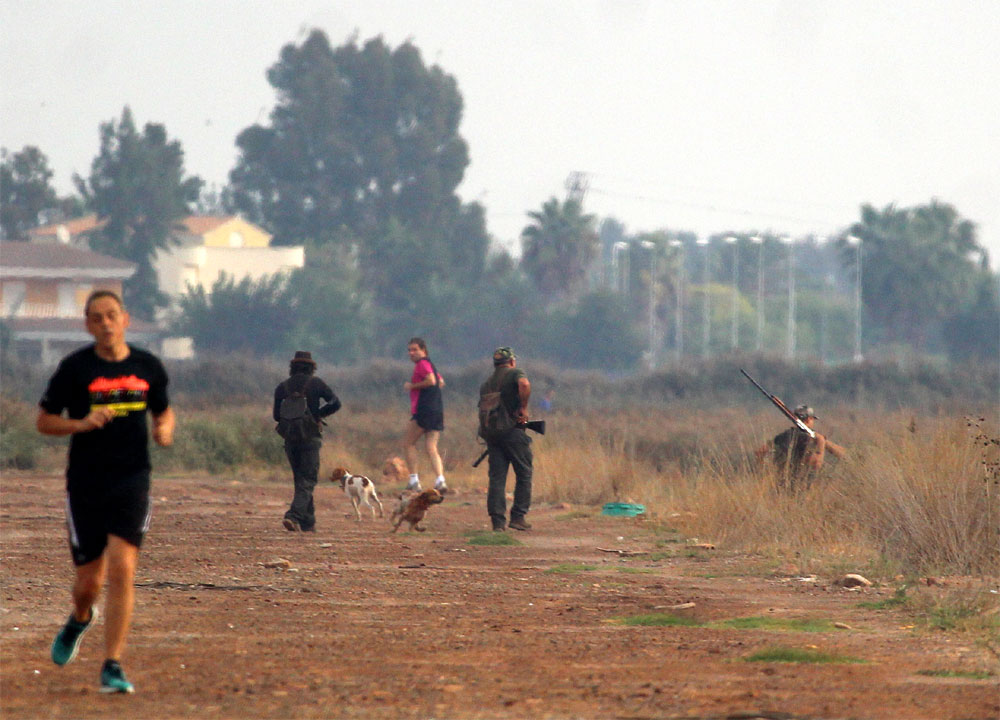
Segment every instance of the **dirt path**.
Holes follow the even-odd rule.
[[[859,602],[887,597],[888,590],[849,591],[828,584],[748,574],[748,559],[667,544],[640,520],[540,507],[530,514],[535,530],[517,535],[520,546],[486,547],[469,544],[468,531],[487,529],[483,496],[459,493],[430,511],[426,533],[388,535],[385,521],[347,519],[347,499],[328,485],[317,491],[319,533],[293,535],[279,526],[291,487],[194,479],[156,479],[154,520],[137,579],[137,609],[125,664],[138,693],[130,697],[102,697],[96,687],[102,652],[100,631],[87,636],[76,663],[60,669],[48,660],[49,643],[67,613],[71,570],[64,538],[61,477],[5,477],[3,482],[0,640],[2,651],[0,714],[5,718],[672,718],[998,718],[1000,711],[997,677],[981,680],[920,675],[921,670],[973,671],[993,666],[988,653],[960,634],[917,632],[896,612],[860,609]],[[852,656],[865,663],[809,664],[745,662],[747,655],[776,645]],[[748,616],[841,622],[851,627],[810,632],[732,629],[718,622]],[[666,612],[693,618],[700,626],[636,627],[613,622],[619,617]],[[625,559],[596,548],[657,552]],[[288,569],[264,567],[277,557],[290,562]]]

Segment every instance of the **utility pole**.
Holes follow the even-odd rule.
[[[787,326],[787,340],[786,355],[789,360],[793,360],[796,352],[796,318],[795,295],[794,254],[794,250],[795,242],[794,238],[787,237],[782,240],[788,245],[788,303]]]
[[[763,345],[764,321],[763,294],[763,256],[764,242],[762,237],[758,235],[751,238],[751,243],[758,245],[758,266],[757,289],[757,323],[756,352],[761,353]]]
[[[577,201],[581,206],[589,188],[590,179],[588,173],[580,171],[572,171],[568,176],[563,186],[567,190],[566,201]]]
[[[726,238],[726,243],[732,245],[733,249],[732,285],[731,300],[731,347],[734,352],[738,349],[739,343],[738,309],[739,261],[739,249],[738,238],[734,236],[730,236]]]
[[[709,238],[700,238],[696,243],[704,247],[703,270],[702,282],[703,288],[703,309],[702,330],[703,334],[702,341],[702,355],[706,358],[710,357],[711,325],[711,299],[709,291],[709,275],[710,252],[711,247]]]

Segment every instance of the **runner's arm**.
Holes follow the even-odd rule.
[[[175,415],[172,408],[168,406],[163,412],[153,415],[152,437],[157,444],[163,447],[167,447],[173,444],[175,421]]]
[[[102,406],[94,409],[85,417],[81,419],[74,419],[40,410],[36,422],[36,428],[41,434],[60,436],[92,431],[103,427],[114,418],[114,410],[106,406]]]
[[[418,382],[410,382],[404,383],[404,389],[409,390],[418,390],[435,385],[434,378],[435,373],[431,372]],[[444,387],[444,380],[438,373],[437,377],[441,386]]]

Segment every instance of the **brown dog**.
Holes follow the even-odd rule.
[[[426,529],[418,525],[432,504],[440,504],[444,498],[437,490],[427,489],[407,499],[402,496],[399,507],[394,511],[390,522],[396,521],[392,531],[394,534],[403,521],[409,522],[410,529],[422,532]]]

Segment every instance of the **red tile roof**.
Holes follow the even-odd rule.
[[[200,236],[205,234],[232,220],[236,216],[200,216],[192,215],[182,219],[181,224],[193,235]]]
[[[71,237],[102,227],[106,224],[107,220],[98,221],[96,213],[60,222],[53,223],[35,228],[29,231],[29,236],[35,237],[56,236],[59,226],[65,226],[68,232]]]
[[[49,224],[35,228],[29,231],[30,237],[47,237],[56,236],[61,225],[65,227],[71,238],[101,228],[107,223],[106,219],[99,221],[96,214],[91,214],[86,216]],[[180,223],[189,234],[197,236],[201,236],[236,218],[236,215],[191,215],[181,219]]]

